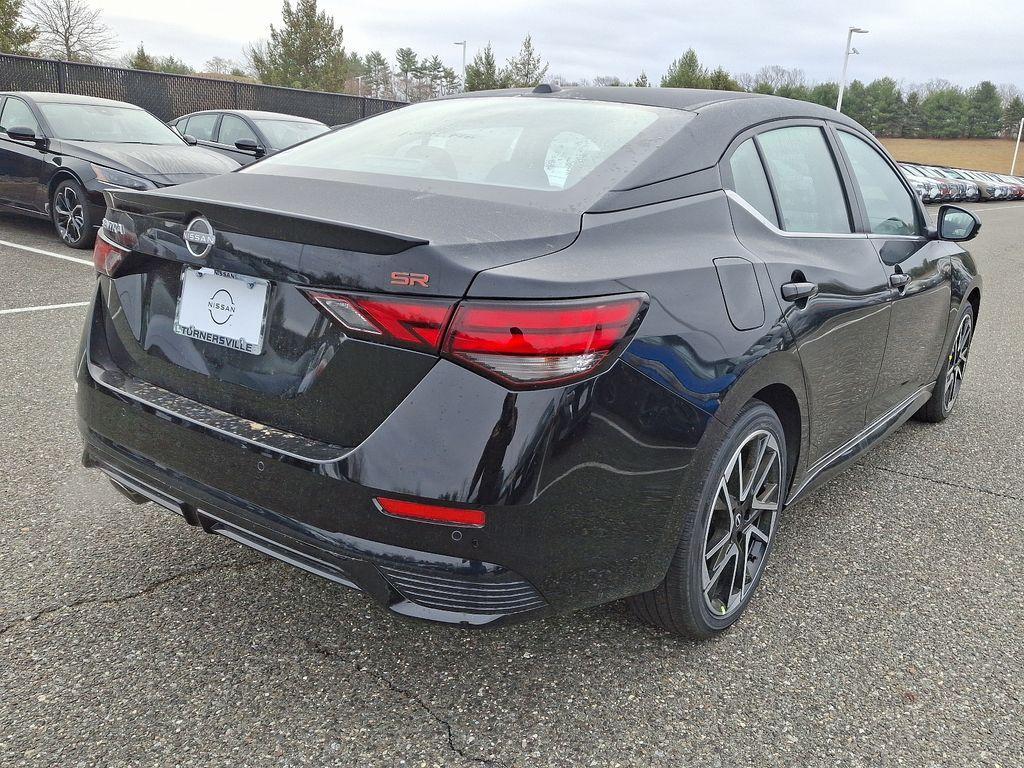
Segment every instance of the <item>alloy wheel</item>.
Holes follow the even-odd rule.
[[[943,408],[945,412],[949,412],[957,400],[962,384],[968,359],[973,328],[973,322],[970,314],[965,314],[958,329],[949,355],[943,393]]]
[[[708,518],[702,555],[702,594],[706,606],[715,617],[722,618],[735,612],[743,605],[760,576],[781,506],[782,480],[782,464],[778,442],[773,434],[766,430],[757,430],[748,436],[734,453],[721,476]]]
[[[85,217],[83,207],[74,188],[65,185],[54,197],[54,207],[57,229],[64,242],[73,243],[81,239],[82,231],[85,224]]]

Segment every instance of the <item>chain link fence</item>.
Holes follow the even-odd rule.
[[[319,120],[331,126],[346,123],[402,106],[405,102],[263,85],[227,80],[161,73],[55,60],[0,54],[0,90],[57,92],[112,99],[131,103],[146,109],[165,121],[196,111],[210,109],[246,109],[271,111]]]

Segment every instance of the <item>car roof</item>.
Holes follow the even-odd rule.
[[[285,120],[291,122],[300,122],[322,125],[326,125],[320,121],[303,117],[282,113],[254,110],[224,109],[211,109],[207,110],[201,110],[181,116],[188,117],[199,114],[214,113],[233,114],[247,117],[251,119],[274,120]]]
[[[103,98],[61,93],[21,91],[7,91],[0,94],[1,95],[18,96],[27,98],[38,103],[90,104],[95,105],[124,107],[136,109],[143,109],[135,105],[125,102]]]

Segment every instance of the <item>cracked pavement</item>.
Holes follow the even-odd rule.
[[[944,425],[908,424],[883,445],[787,513],[760,594],[740,624],[720,639],[700,645],[661,634],[634,622],[622,604],[484,633],[402,621],[381,612],[369,599],[189,527],[155,505],[134,506],[115,493],[99,474],[81,469],[70,373],[84,310],[73,308],[0,316],[0,354],[7,384],[0,405],[0,499],[0,765],[5,766],[673,766],[1015,766],[1024,752],[1020,629],[1024,622],[1021,503],[1024,499],[1021,362],[1024,357],[1024,204],[979,206],[986,226],[973,247],[986,279],[979,329],[959,409]],[[0,308],[85,301],[93,284],[90,267],[0,246],[0,264],[9,278],[0,290]],[[83,257],[61,247],[43,225],[0,215],[0,239]]]

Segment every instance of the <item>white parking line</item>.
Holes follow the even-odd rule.
[[[39,311],[88,306],[89,302],[76,302],[70,303],[47,305],[43,305],[28,307],[9,309],[4,309],[0,310],[0,315],[23,313]]]
[[[90,260],[82,259],[61,254],[37,248],[3,240],[0,240],[0,246],[8,247],[23,250],[29,252],[85,265],[92,267],[94,263]]]

